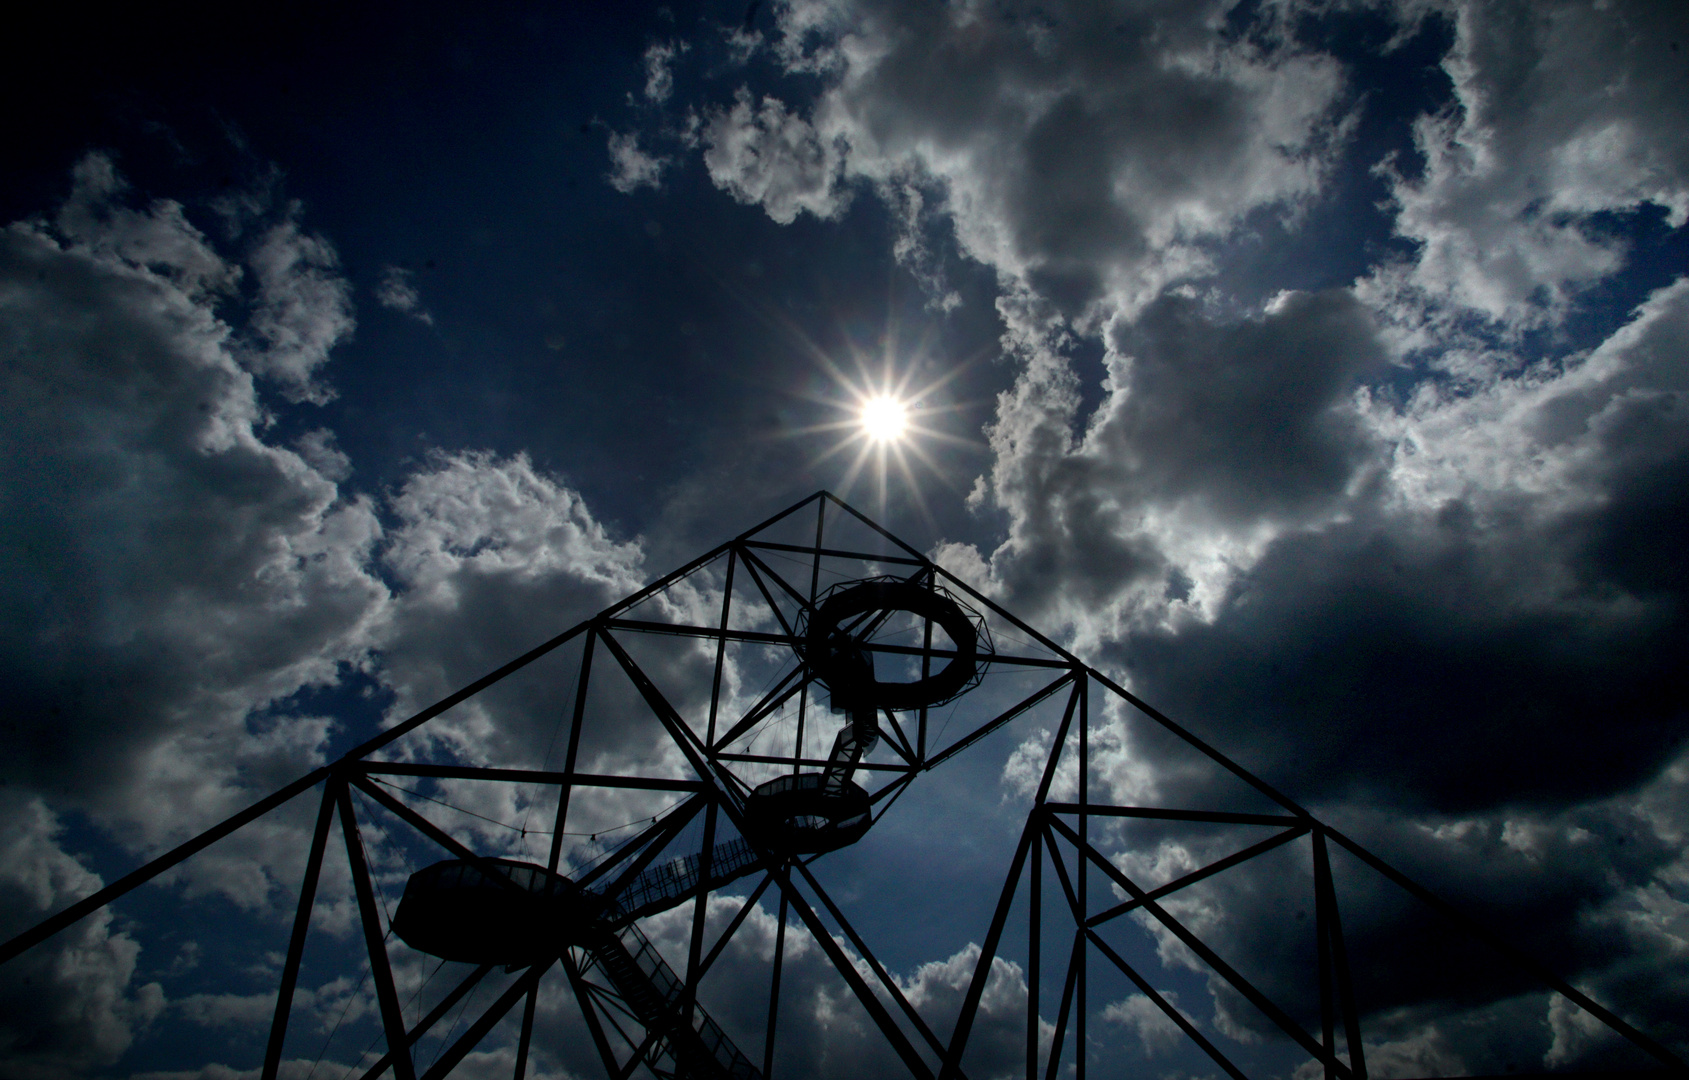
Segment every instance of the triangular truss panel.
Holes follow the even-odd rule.
[[[563,1022],[616,1080],[635,1074],[753,1080],[804,1068],[781,1036],[782,976],[800,938],[837,995],[883,1043],[882,1065],[924,1079],[1003,1070],[982,1044],[982,999],[1005,959],[1026,981],[1024,1026],[994,1013],[992,1040],[1015,1042],[1013,1069],[1033,1080],[1123,1073],[1091,1051],[1097,1024],[1124,1018],[1179,1044],[1178,1070],[1238,1077],[1320,1071],[1330,1080],[1366,1080],[1369,1028],[1404,1002],[1379,988],[1401,947],[1370,925],[1346,934],[1358,898],[1387,888],[1459,941],[1466,962],[1509,965],[1522,986],[1559,994],[1658,1068],[1685,1070],[1669,1050],[1444,902],[832,495],[820,492],[461,689],[0,947],[1,964],[294,798],[316,791],[319,803],[261,1071],[267,1080],[282,1071],[303,956],[328,947],[311,926],[323,875],[349,875],[380,1031],[360,1063],[363,1077],[445,1078],[489,1039],[514,1048],[513,1076],[528,1072],[538,1026]],[[937,878],[909,896],[873,882],[873,866],[920,843],[943,844],[943,813],[971,814],[1005,877],[996,893],[951,897]],[[1245,958],[1214,946],[1213,919],[1269,886],[1283,905],[1283,922]],[[897,970],[975,942],[973,975],[949,1005],[912,1000]],[[1192,1009],[1207,994],[1244,1028],[1277,1031],[1274,1053],[1252,1052]],[[774,924],[771,963],[735,943],[751,920]],[[924,955],[893,942],[898,919],[925,928]],[[1161,762],[1159,778],[1133,777],[1134,759]],[[942,767],[960,783],[923,786],[921,776]]]

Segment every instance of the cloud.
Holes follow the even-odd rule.
[[[140,948],[128,934],[114,929],[115,913],[104,908],[50,942],[9,963],[0,978],[0,1013],[7,1019],[0,1031],[0,1071],[19,1080],[49,1080],[114,1064],[162,1009],[164,997],[159,983],[130,986]],[[6,824],[0,838],[0,935],[8,939],[39,919],[103,885],[102,880],[59,847],[60,824],[39,798],[22,798],[10,791],[0,797],[0,817]]]
[[[636,589],[643,583],[641,544],[613,540],[574,491],[536,470],[524,455],[508,459],[474,452],[439,456],[410,476],[390,501],[397,522],[386,537],[380,556],[400,587],[401,597],[385,630],[382,677],[397,693],[393,715],[403,717],[477,678]],[[525,705],[474,719],[463,716],[430,727],[430,738],[459,743],[457,751],[488,762],[528,761],[544,739],[524,725],[554,723],[559,712]],[[496,692],[487,703],[473,702],[469,711],[498,708]]]
[[[1469,1068],[1454,1051],[1442,1031],[1436,1025],[1430,1025],[1403,1038],[1375,1043],[1363,1042],[1368,1075],[1382,1078],[1466,1075]],[[1325,1075],[1325,1065],[1311,1060],[1298,1066],[1292,1073],[1293,1080],[1314,1080]],[[1348,1052],[1339,1052],[1339,1057],[1347,1063],[1349,1058]]]
[[[1673,687],[1669,657],[1683,637],[1680,574],[1665,553],[1686,512],[1681,500],[1689,443],[1680,405],[1685,377],[1676,350],[1689,327],[1689,287],[1681,283],[1655,293],[1624,328],[1582,359],[1496,381],[1480,393],[1444,393],[1427,385],[1399,410],[1375,395],[1355,411],[1376,447],[1376,478],[1343,505],[1343,517],[1282,530],[1248,564],[1234,557],[1231,579],[1206,615],[1188,613],[1159,628],[1145,628],[1105,650],[1125,665],[1140,690],[1175,715],[1202,716],[1209,731],[1294,792],[1325,792],[1322,775],[1454,808],[1511,799],[1588,798],[1640,783],[1658,771],[1681,741],[1682,698]],[[1596,707],[1624,718],[1602,727],[1603,753],[1594,761],[1580,744],[1574,717]],[[1442,718],[1436,752],[1415,751],[1426,715]],[[1484,763],[1528,749],[1530,768],[1495,770]],[[1364,738],[1351,726],[1365,716]]]
[[[423,307],[414,282],[414,272],[397,266],[389,265],[383,268],[382,277],[376,291],[376,298],[383,307],[408,314],[427,325],[433,325],[433,316]]]
[[[1144,994],[1134,993],[1119,1001],[1107,1004],[1100,1014],[1104,1020],[1120,1024],[1132,1032],[1141,1044],[1146,1057],[1152,1057],[1172,1050],[1183,1043],[1185,1036],[1183,1031],[1160,1007]],[[1177,1008],[1177,992],[1161,990],[1161,995]],[[1196,1020],[1180,1010],[1187,1020],[1195,1024]]]
[[[653,42],[646,50],[643,57],[646,75],[644,95],[649,102],[660,105],[667,101],[673,91],[673,77],[672,64],[675,58],[689,49],[689,44],[685,42]]]
[[[276,381],[288,401],[321,404],[333,399],[333,391],[314,377],[335,345],[349,336],[355,324],[351,313],[349,284],[338,274],[338,255],[324,238],[304,234],[294,219],[299,208],[291,208],[287,219],[269,229],[247,258],[257,282],[257,294],[248,325],[263,345],[245,355],[242,361],[256,373]]]
[[[246,724],[247,713],[307,686],[331,683],[340,664],[361,662],[387,592],[363,565],[380,530],[368,500],[342,498],[333,482],[295,452],[263,441],[265,416],[233,329],[215,315],[207,286],[235,277],[170,203],[145,212],[106,207],[114,232],[58,237],[40,225],[14,224],[0,234],[8,411],[0,492],[9,526],[3,540],[9,564],[0,645],[5,654],[11,781],[116,809],[113,793],[146,787],[157,799],[183,764],[264,752],[304,762],[283,724],[259,751]],[[149,813],[148,843],[218,811],[215,799],[187,815]],[[72,203],[90,199],[86,162]],[[179,791],[188,805],[210,795]]]
[[[660,188],[662,171],[671,162],[668,158],[649,154],[640,148],[638,131],[622,134],[611,132],[608,147],[611,160],[611,171],[606,178],[617,191],[629,194],[645,186]]]
[[[789,225],[804,210],[824,219],[837,218],[849,201],[837,183],[841,160],[838,144],[774,98],[766,97],[757,105],[747,90],[741,90],[731,109],[714,111],[703,130],[704,160],[712,181],[742,203],[762,206],[774,221]]]
[[[706,128],[706,163],[716,184],[743,202],[761,203],[776,221],[788,223],[805,210],[827,219],[842,211],[853,183],[892,192],[928,193],[965,254],[1056,303],[1063,315],[1137,309],[1165,283],[1210,272],[1205,242],[1225,235],[1255,209],[1290,208],[1319,189],[1330,152],[1342,135],[1329,124],[1342,82],[1337,66],[1275,31],[1232,42],[1219,42],[1210,30],[1224,8],[1217,4],[1169,5],[1122,13],[1086,4],[1045,5],[1021,18],[973,6],[934,8],[864,2],[851,4],[791,3],[780,8],[777,54],[787,72],[821,76],[824,86],[806,119],[773,97],[757,102],[745,91]]]
[[[1456,40],[1442,64],[1453,84],[1454,101],[1444,111],[1419,118],[1414,128],[1415,147],[1425,160],[1422,175],[1410,177],[1401,163],[1383,165],[1397,204],[1396,231],[1420,246],[1403,275],[1387,269],[1373,283],[1406,320],[1423,317],[1420,306],[1472,311],[1512,327],[1558,319],[1582,289],[1620,269],[1626,254],[1624,242],[1602,226],[1596,215],[1659,206],[1673,228],[1689,220],[1689,136],[1669,118],[1689,107],[1679,54],[1660,45],[1689,35],[1689,16],[1671,5],[1632,3],[1600,7],[1558,2],[1524,6],[1456,2],[1431,7],[1453,24]]]
[[[1285,526],[1321,523],[1349,511],[1351,496],[1376,472],[1380,444],[1356,401],[1362,378],[1387,364],[1367,310],[1344,290],[1315,294],[1284,294],[1253,319],[1216,319],[1186,297],[1164,296],[1131,322],[1117,322],[1109,336],[1101,400],[1076,436],[1080,405],[1077,382],[1066,359],[1042,349],[1031,355],[1012,389],[1002,394],[988,435],[994,454],[993,472],[974,498],[1008,511],[1009,535],[984,561],[986,585],[1007,604],[1048,629],[1066,628],[1082,650],[1119,637],[1146,620],[1159,624],[1171,612],[1208,611],[1237,570],[1259,556],[1263,543]],[[963,565],[983,557],[952,546],[942,557]]]
[[[640,584],[640,546],[612,541],[574,493],[519,459],[444,455],[412,476],[385,505],[340,491],[351,464],[326,428],[310,429],[290,448],[271,441],[255,375],[277,378],[295,400],[327,400],[315,372],[349,320],[332,250],[290,220],[261,233],[253,259],[259,286],[246,307],[225,308],[242,276],[170,202],[133,210],[108,160],[87,158],[58,227],[22,222],[0,232],[0,333],[9,421],[0,435],[9,467],[0,475],[1,549],[11,569],[0,586],[0,647],[6,684],[8,830],[30,846],[7,864],[32,891],[12,933],[99,883],[54,845],[54,817],[35,794],[83,811],[122,844],[143,854],[184,838],[321,763],[334,724],[288,705],[301,689],[335,687],[349,670],[377,671],[404,703],[449,692],[527,648],[536,611],[573,622]],[[113,1061],[165,1003],[157,985],[131,986],[140,947],[102,913],[7,968],[7,994],[27,975],[56,988],[39,1001],[40,1023],[7,1026],[5,1058],[12,1071]],[[309,805],[271,815],[170,874],[184,899],[214,893],[261,917],[299,879]],[[171,1013],[203,1023],[243,1024],[265,1011],[259,999],[204,994],[179,1001]],[[319,910],[325,930],[350,929],[344,873],[326,873]],[[504,714],[513,752],[535,750],[518,714]],[[251,314],[247,336],[222,315]],[[374,668],[379,647],[395,658]]]
[[[108,158],[92,154],[76,168],[74,189],[54,225],[22,221],[0,232],[0,348],[8,358],[0,383],[8,406],[0,449],[0,554],[9,569],[0,585],[0,668],[4,673],[6,828],[28,848],[6,864],[35,882],[13,932],[100,883],[56,847],[54,808],[75,808],[132,851],[147,852],[183,839],[319,763],[331,725],[324,718],[271,709],[304,688],[332,685],[346,667],[364,664],[389,594],[367,565],[380,529],[370,500],[343,497],[332,478],[297,452],[266,440],[268,420],[253,374],[277,378],[293,397],[319,398],[312,375],[349,321],[330,249],[288,221],[263,235],[253,257],[260,283],[248,306],[230,305],[243,271],[220,256],[174,202],[133,209]],[[112,930],[107,910],[6,968],[9,993],[32,971],[44,987],[39,1024],[9,1009],[7,1069],[29,1071],[31,1061],[109,1063],[163,1005],[157,985],[131,987],[139,945]],[[215,891],[247,909],[266,909],[277,878],[296,880],[302,860],[301,824],[290,809],[175,872],[184,897]],[[332,440],[307,435],[305,454],[330,465]],[[220,315],[250,313],[251,338]]]

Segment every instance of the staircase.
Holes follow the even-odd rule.
[[[676,906],[699,893],[701,852],[648,868],[618,891],[584,942],[595,966],[600,969],[635,1017],[650,1032],[658,1033],[644,1056],[648,1065],[660,1076],[706,1080],[761,1080],[761,1073],[695,1001],[687,1019],[680,1016],[684,984],[640,930],[635,920]],[[759,864],[759,856],[742,837],[714,848],[705,891],[712,890],[751,873]]]
[[[697,894],[701,852],[648,868],[616,894],[614,907],[620,910],[610,916],[618,925],[674,907]],[[717,889],[754,871],[758,865],[758,855],[748,842],[741,837],[714,848],[706,890]]]
[[[672,1076],[713,1080],[761,1080],[761,1073],[698,1004],[692,1003],[690,1023],[683,1023],[678,1013],[684,984],[635,924],[629,923],[618,931],[602,926],[588,946],[596,963],[646,1029],[660,1033],[645,1053],[645,1060],[661,1074],[664,1061],[672,1062]]]

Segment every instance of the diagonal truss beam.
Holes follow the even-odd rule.
[[[1089,941],[1124,974],[1175,1024],[1235,1080],[1250,1080],[1247,1076],[1233,1063],[1179,1010],[1174,1006],[1095,932],[1087,928],[1084,932]]]
[[[1342,1080],[1347,1080],[1352,1074],[1348,1066],[1339,1061],[1278,1006],[1154,900],[1141,888],[1087,843],[1057,816],[1048,815],[1049,823],[1078,848],[1082,862],[1094,863],[1113,881],[1139,901],[1140,905],[1201,958],[1305,1050],[1317,1059],[1331,1066]]]
[[[946,1048],[902,992],[892,977],[820,884],[802,863],[795,863],[797,869],[857,950],[869,964],[871,970],[934,1052],[942,1060]]]
[[[1689,1065],[1661,1044],[1597,1003],[1528,955],[1491,932],[1475,920],[1335,830],[1322,826],[1321,831],[1356,857],[1497,951],[1530,972],[1560,993],[1672,1069],[1689,1073]]]
[[[379,1009],[396,1080],[415,1080],[416,1075],[410,1054],[406,1031],[388,956],[359,831],[347,786],[341,783],[337,788],[336,794],[352,878],[360,912]]]
[[[467,976],[406,1034],[406,1047],[412,1046],[490,973],[495,965],[485,964],[476,968]],[[391,1053],[386,1053],[362,1075],[361,1080],[375,1080],[388,1070],[392,1063]]]
[[[453,1045],[445,1050],[420,1080],[440,1080],[452,1071],[521,998],[532,990],[551,966],[551,961],[532,965],[477,1019]]]
[[[1154,901],[1265,853],[1309,833],[1308,827],[1301,826],[1267,838],[1197,870],[1184,875],[1145,893],[1147,900]],[[1142,906],[1142,902],[1134,897],[1085,920],[1087,928],[1093,928]]]
[[[312,911],[328,834],[332,822],[338,790],[338,782],[330,781],[325,786],[308,856],[272,1023],[260,1080],[276,1080]]]

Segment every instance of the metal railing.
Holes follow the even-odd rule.
[[[695,894],[698,888],[701,853],[686,856],[646,869],[618,892],[614,899],[614,906],[620,909],[617,922],[642,917],[665,910]],[[759,856],[745,839],[737,838],[714,848],[707,888],[715,889],[751,872],[758,863]]]

